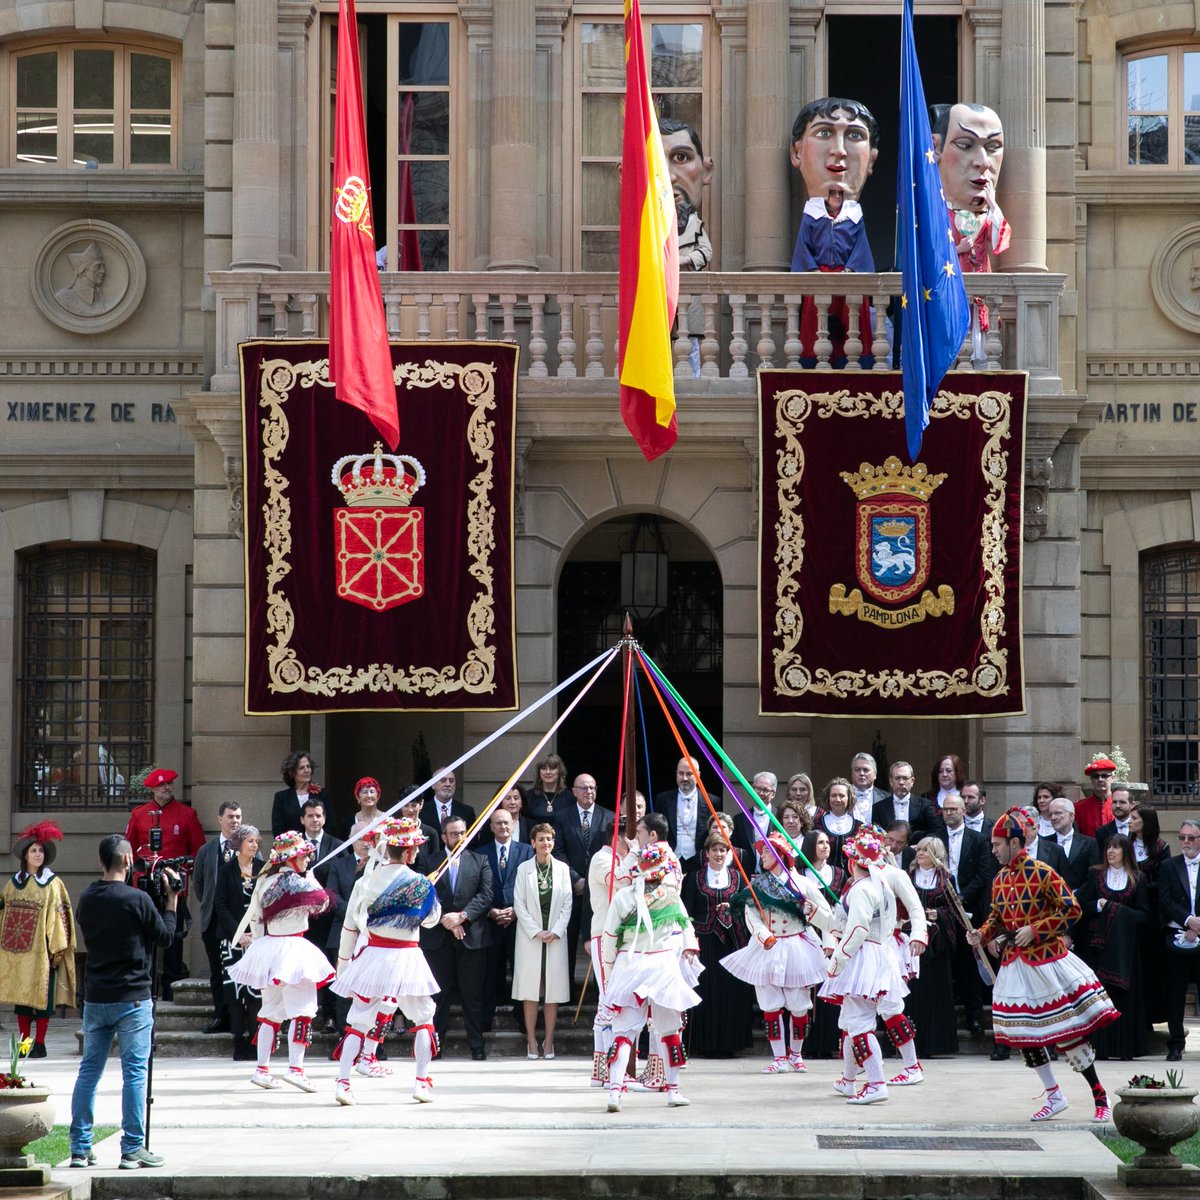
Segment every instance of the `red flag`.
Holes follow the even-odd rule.
[[[337,398],[365,412],[393,451],[399,442],[398,408],[380,284],[375,261],[375,247],[354,0],[339,0],[337,78],[335,117],[333,218],[331,224],[329,349],[329,372]]]
[[[678,295],[678,259],[677,222],[669,173],[653,107],[645,61],[639,0],[625,0],[626,87],[622,165],[619,260],[619,372],[622,419],[649,462],[671,448],[677,438],[671,333]]]

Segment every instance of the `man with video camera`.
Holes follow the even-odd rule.
[[[169,947],[174,936],[182,876],[170,869],[162,870],[162,913],[150,895],[128,883],[134,860],[133,848],[123,834],[105,836],[98,847],[103,876],[84,890],[76,907],[76,923],[86,942],[87,957],[83,1013],[84,1043],[80,1068],[73,1093],[70,1131],[71,1167],[89,1167],[97,1161],[91,1147],[95,1093],[104,1069],[114,1033],[118,1037],[123,1081],[122,1100],[121,1170],[161,1166],[165,1160],[145,1148],[148,1073],[153,1033],[152,967],[155,947]]]

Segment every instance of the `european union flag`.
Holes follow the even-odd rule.
[[[930,402],[960,350],[970,325],[970,309],[955,248],[955,240],[948,208],[941,186],[915,46],[913,27],[913,0],[904,0],[901,65],[900,140],[897,188],[899,261],[902,278],[902,339],[901,354],[907,442],[910,460],[915,461],[920,451],[923,433],[929,422]]]

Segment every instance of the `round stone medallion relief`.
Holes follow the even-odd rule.
[[[1166,316],[1177,325],[1191,332],[1200,332],[1200,223],[1193,223],[1180,228],[1158,249],[1151,266],[1151,286],[1156,303]]]
[[[146,286],[146,264],[138,246],[125,231],[110,223],[94,220],[77,220],[60,226],[45,239],[35,256],[30,283],[35,304],[48,319],[65,330],[83,334],[103,333],[120,325],[138,308]]]

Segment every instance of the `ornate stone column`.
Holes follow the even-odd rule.
[[[1005,159],[1000,185],[1000,202],[1012,230],[1012,241],[1002,260],[1005,271],[1046,271],[1046,133],[1045,26],[1043,0],[1004,0],[1001,19],[1001,56],[1004,87],[1000,110],[1005,132]]]
[[[747,80],[745,166],[745,270],[787,270],[790,264],[788,161],[788,113],[781,108],[788,99],[789,6],[776,0],[746,0]]]
[[[532,191],[536,177],[537,158],[534,137],[535,40],[536,25],[535,0],[494,0],[492,7],[492,84],[491,107],[489,270],[536,270],[536,221],[531,218],[537,204]]]
[[[278,95],[277,0],[236,0],[234,67],[234,124],[232,196],[232,268],[257,268],[280,269],[278,227],[280,194],[279,173],[280,154],[277,111]]]

